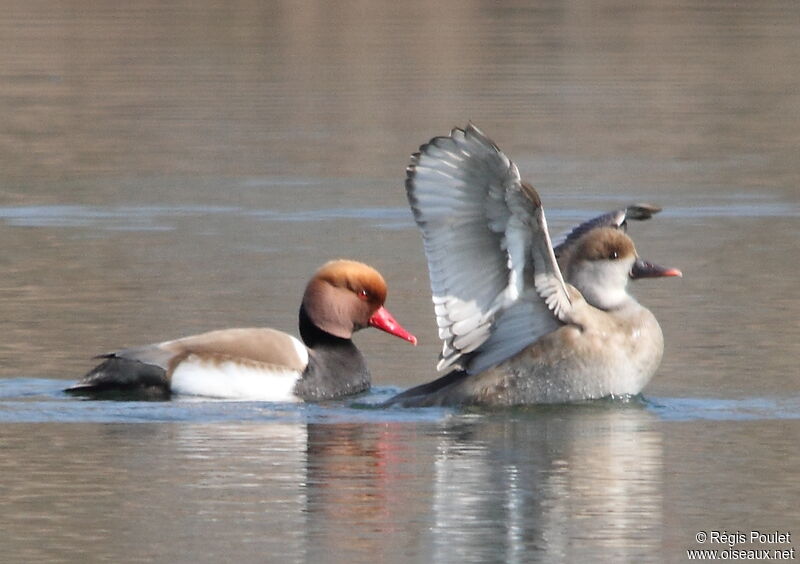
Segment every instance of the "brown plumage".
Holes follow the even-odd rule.
[[[387,293],[387,284],[378,272],[367,265],[356,261],[340,260],[327,262],[315,274],[307,286],[303,299],[303,305],[318,327],[331,334],[343,338],[350,338],[353,332],[367,326],[371,317],[384,303]]]

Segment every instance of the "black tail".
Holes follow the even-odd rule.
[[[104,361],[95,367],[73,386],[69,387],[65,391],[72,394],[86,396],[96,399],[142,399],[161,400],[170,398],[170,386],[164,369],[158,366],[144,363],[137,360],[114,356],[107,356]]]
[[[424,398],[454,383],[465,379],[468,375],[465,371],[456,369],[437,379],[431,382],[413,387],[392,397],[380,406],[385,407],[400,404],[404,404],[411,407],[414,403],[424,404]]]

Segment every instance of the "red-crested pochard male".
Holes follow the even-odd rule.
[[[95,397],[106,392],[133,392],[152,397],[168,397],[175,394],[221,398],[272,401],[313,401],[330,399],[362,392],[370,388],[370,375],[362,355],[351,339],[355,331],[372,326],[415,344],[417,339],[404,329],[383,306],[387,293],[386,282],[377,271],[363,263],[347,260],[335,260],[325,264],[315,273],[306,287],[299,313],[299,329],[302,341],[284,332],[267,328],[243,328],[219,330],[136,348],[122,350],[101,356],[105,360],[66,391]]]
[[[454,405],[513,405],[565,402],[639,393],[659,366],[663,351],[663,336],[655,316],[626,292],[629,278],[681,276],[680,270],[653,265],[638,258],[633,242],[626,234],[626,219],[646,219],[661,209],[647,204],[636,205],[594,218],[573,229],[559,246],[553,247],[539,196],[531,186],[522,182],[517,168],[491,140],[471,124],[465,130],[457,129],[422,146],[407,169],[406,192],[424,241],[439,334],[444,343],[438,368],[452,370],[442,378],[400,393],[385,403],[409,406]]]

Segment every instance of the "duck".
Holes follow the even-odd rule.
[[[454,128],[449,136],[435,137],[412,156],[406,179],[406,194],[416,222],[422,234],[439,337],[444,342],[437,370],[449,370],[444,376],[395,395],[383,404],[410,407],[441,406],[510,406],[583,401],[613,396],[637,396],[660,366],[664,345],[662,332],[656,317],[628,292],[628,282],[635,279],[683,276],[680,270],[661,266],[641,259],[627,231],[628,220],[647,220],[661,209],[651,204],[636,204],[597,216],[573,228],[557,245],[552,244],[540,196],[530,184],[522,181],[517,167],[490,138],[471,123],[465,129]]]
[[[325,263],[314,274],[306,286],[299,311],[299,331],[301,340],[287,333],[270,328],[234,328],[218,330],[134,348],[129,348],[97,356],[103,360],[75,384],[65,390],[69,394],[96,397],[127,397],[132,394],[145,399],[164,399],[177,395],[226,399],[289,402],[329,400],[360,393],[370,389],[370,375],[365,359],[351,339],[355,332],[367,327],[374,327],[416,345],[417,339],[397,322],[384,305],[387,295],[387,284],[379,272],[365,263],[341,259]]]

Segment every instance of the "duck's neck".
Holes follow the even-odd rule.
[[[303,306],[299,313],[299,329],[302,340],[310,350],[309,363],[300,382],[296,386],[295,393],[306,400],[319,400],[358,393],[370,388],[370,375],[363,357],[351,339],[337,337],[321,329],[312,322]]]
[[[352,347],[352,340],[338,337],[323,330],[312,321],[303,305],[300,309],[299,314],[299,330],[301,338],[308,348],[315,349],[319,346],[324,346],[328,345],[337,346],[345,346],[348,342]]]

